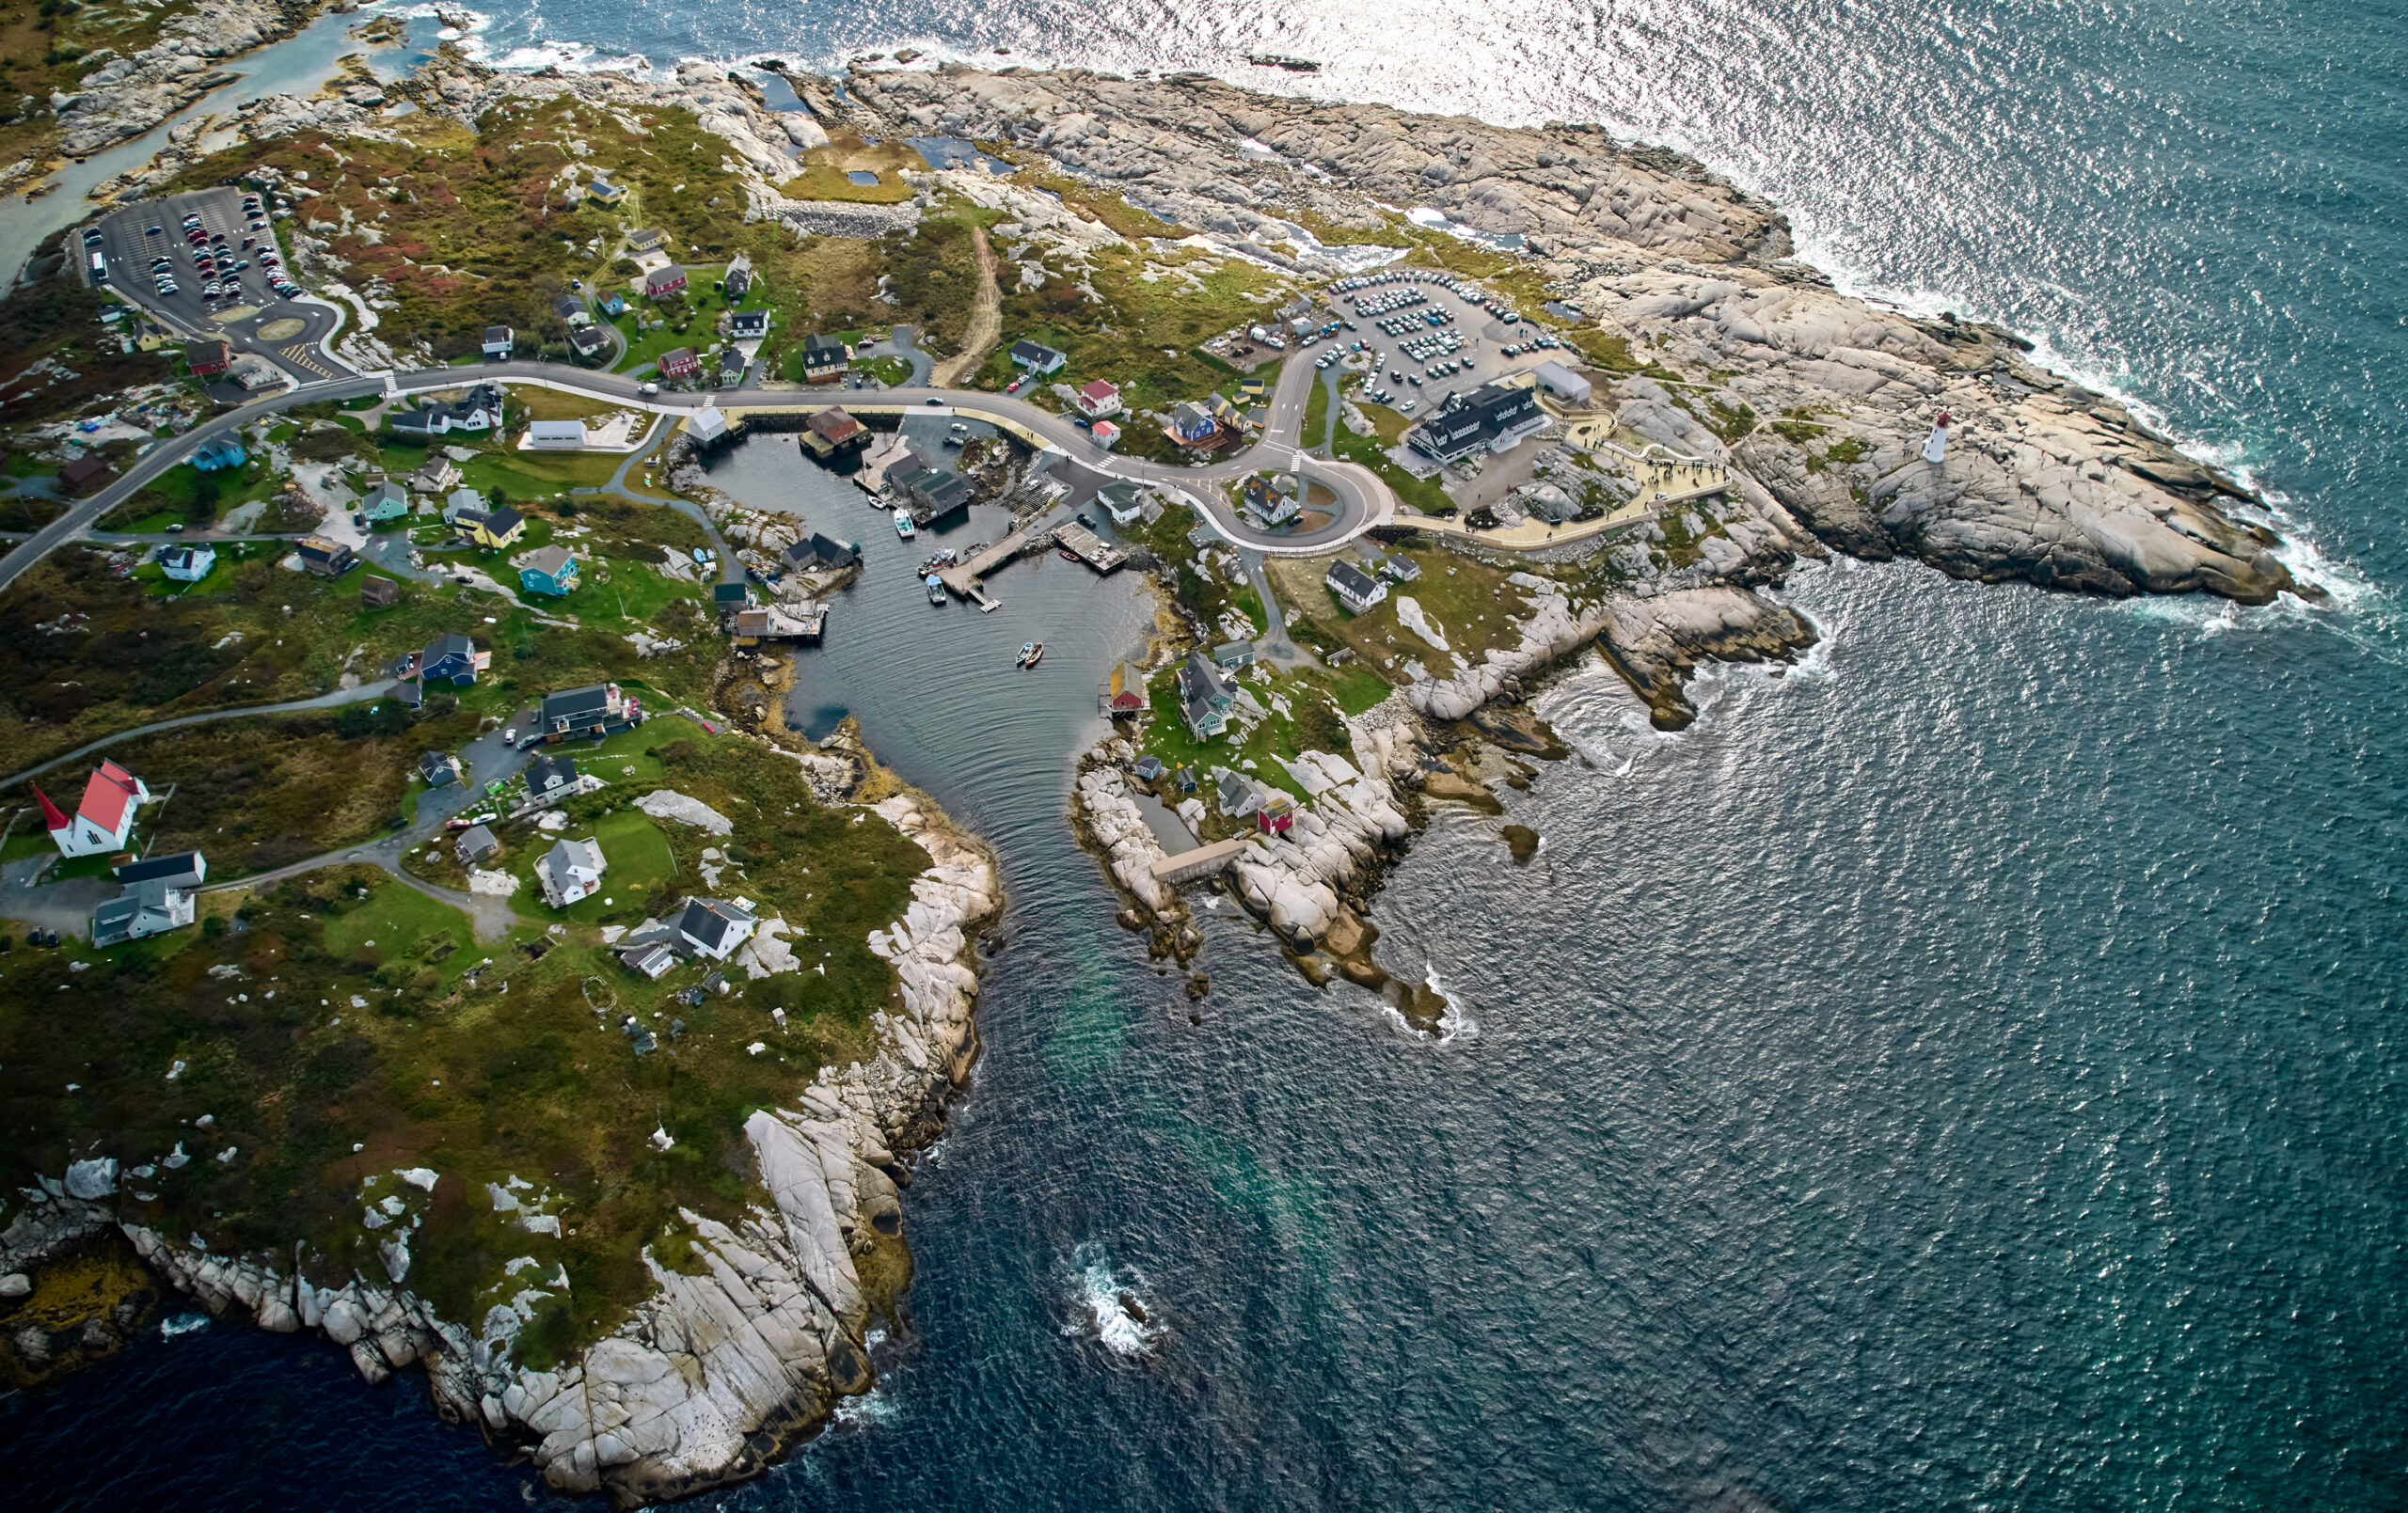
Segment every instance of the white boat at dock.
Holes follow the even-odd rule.
[[[908,510],[897,508],[891,512],[895,530],[899,538],[908,541],[913,539],[916,534],[916,528]]]

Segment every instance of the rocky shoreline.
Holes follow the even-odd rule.
[[[1473,231],[1524,236],[1525,274],[1629,355],[1597,386],[1619,426],[1730,470],[1734,489],[1693,560],[1676,567],[1640,544],[1620,588],[1588,594],[1528,574],[1519,642],[1446,678],[1417,680],[1349,724],[1349,752],[1309,752],[1289,769],[1308,796],[1287,840],[1255,842],[1232,867],[1232,892],[1301,962],[1414,999],[1371,964],[1364,907],[1429,800],[1487,796],[1464,775],[1434,783],[1429,764],[1459,720],[1526,754],[1547,744],[1509,705],[1550,668],[1594,641],[1668,729],[1691,717],[1681,685],[1701,659],[1787,656],[1815,638],[1812,623],[1761,593],[1800,556],[1909,557],[1955,575],[2112,595],[2197,591],[2259,604],[2294,586],[2245,487],[2179,452],[2120,405],[2033,365],[2010,332],[1953,319],[1925,321],[1845,295],[1796,261],[1782,214],[1676,153],[1617,143],[1594,128],[1520,129],[1252,94],[1206,78],[1131,80],[1083,71],[855,71],[846,85],[793,76],[804,113],[769,111],[751,84],[717,65],[686,64],[671,77],[496,73],[449,51],[394,93],[467,122],[506,100],[567,92],[598,102],[689,108],[747,177],[746,217],[838,236],[884,229],[911,212],[786,200],[773,186],[828,132],[942,133],[1001,145],[1249,257],[1309,274],[1343,265],[1327,238],[1377,233],[1400,206],[1429,206]],[[746,1126],[768,1203],[734,1226],[691,1216],[701,1273],[653,1269],[656,1293],[617,1333],[552,1372],[517,1367],[475,1321],[444,1319],[404,1288],[314,1283],[287,1262],[213,1255],[115,1217],[113,1172],[65,1173],[0,1234],[0,1283],[116,1227],[166,1279],[219,1315],[241,1309],[269,1330],[325,1333],[372,1380],[422,1364],[440,1411],[523,1451],[561,1490],[609,1490],[625,1505],[696,1491],[752,1474],[869,1382],[867,1330],[909,1279],[896,1192],[976,1050],[971,936],[1002,897],[990,859],[914,795],[894,793],[868,805],[930,851],[905,922],[872,941],[899,977],[902,1014],[879,1016],[875,1061],[833,1070]],[[306,0],[228,0],[89,87],[56,106],[83,152],[156,127],[203,92],[216,60],[299,28],[315,11]],[[1178,894],[1152,875],[1162,853],[1131,796],[1128,747],[1107,742],[1082,764],[1073,823],[1182,961],[1200,944]],[[232,121],[254,140],[303,130],[386,131],[349,102],[277,97],[246,104]],[[200,122],[185,121],[150,167],[103,188],[133,193],[198,161]],[[1941,407],[1957,421],[1944,465],[1922,460],[1924,434]]]
[[[372,1384],[413,1364],[423,1366],[437,1411],[450,1421],[479,1424],[497,1448],[519,1453],[562,1492],[607,1491],[625,1507],[746,1479],[825,1424],[837,1400],[873,1385],[867,1337],[876,1319],[893,1314],[911,1275],[897,1192],[911,1181],[910,1159],[937,1138],[945,1098],[963,1084],[976,1053],[974,933],[1002,906],[992,859],[922,796],[901,790],[863,804],[929,853],[904,918],[869,943],[895,970],[901,1012],[872,1016],[879,1050],[870,1062],[825,1068],[785,1106],[755,1111],[744,1127],[768,1202],[733,1226],[681,1210],[694,1236],[694,1266],[678,1271],[649,1264],[656,1291],[615,1332],[556,1370],[536,1371],[511,1361],[506,1328],[445,1317],[408,1289],[353,1278],[321,1285],[290,1261],[212,1254],[117,1217],[115,1163],[80,1163],[23,1207],[0,1237],[0,1286],[32,1286],[15,1280],[118,1229],[159,1275],[217,1317],[247,1316],[273,1332],[317,1332],[344,1349]],[[873,791],[895,785],[857,751]],[[807,769],[800,780],[818,787],[829,775]]]

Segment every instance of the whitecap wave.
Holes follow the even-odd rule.
[[[180,1313],[163,1320],[160,1326],[162,1337],[170,1339],[205,1329],[212,1322],[207,1316],[193,1313]]]
[[[1134,1266],[1116,1266],[1101,1243],[1091,1241],[1080,1244],[1072,1253],[1069,1280],[1072,1317],[1062,1327],[1065,1336],[1090,1338],[1122,1360],[1139,1360],[1150,1357],[1165,1331],[1159,1310],[1148,1294],[1149,1280]]]
[[[1412,1024],[1397,1007],[1383,1001],[1382,1015],[1398,1032],[1410,1038],[1443,1048],[1462,1040],[1478,1037],[1481,1027],[1469,1015],[1465,1004],[1446,989],[1433,964],[1425,961],[1425,985],[1447,1004],[1433,1029],[1423,1030]]]

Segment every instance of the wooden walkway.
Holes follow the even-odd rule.
[[[1001,604],[985,593],[980,582],[984,575],[1015,558],[1027,543],[1030,531],[1024,528],[1013,532],[1002,541],[971,558],[941,571],[938,575],[947,589],[958,596],[974,601],[986,613]]]
[[[1199,879],[1223,870],[1247,847],[1248,838],[1238,838],[1214,843],[1175,855],[1164,857],[1153,863],[1151,870],[1156,880],[1173,886]]]

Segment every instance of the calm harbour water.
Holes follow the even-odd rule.
[[[1692,148],[1792,208],[1807,248],[1862,288],[2012,322],[2279,491],[2298,565],[2336,590],[2327,608],[2081,601],[1850,562],[1801,570],[1786,594],[1828,633],[1804,668],[1710,672],[1691,731],[1659,736],[1608,673],[1576,668],[1541,703],[1579,750],[1507,804],[1546,844],[1516,870],[1488,819],[1442,812],[1374,909],[1390,968],[1434,971],[1467,1022],[1446,1045],[1410,1037],[1364,993],[1307,988],[1242,921],[1210,925],[1203,1024],[1110,920],[1113,899],[1061,822],[1097,680],[1149,613],[1131,590],[1051,561],[1008,570],[995,616],[926,607],[880,518],[769,439],[725,463],[721,481],[872,548],[797,700],[800,717],[857,713],[880,755],[999,845],[1012,905],[984,998],[976,1085],[907,1199],[915,1332],[881,1348],[885,1384],[768,1480],[704,1503],[732,1507],[1384,1508],[2398,1507],[2408,1496],[2408,1228],[2400,1042],[2404,569],[2402,21],[2374,5],[2058,6],[2016,12],[1880,3],[1481,7],[1422,2],[1363,8],[546,6],[483,35],[495,55],[550,38],[669,59],[778,47],[808,59],[912,41],[1096,61],[1250,75],[1236,55],[1265,47],[1331,63],[1303,88],[1516,118],[1584,118]],[[520,1483],[405,1387],[368,1392],[333,1351],[222,1326],[141,1347],[124,1365],[0,1410],[0,1479],[39,1505],[506,1507]],[[1158,1338],[1099,1338],[1089,1301],[1122,1286],[1147,1300]],[[1015,676],[1011,649],[1046,638],[1045,667]]]

